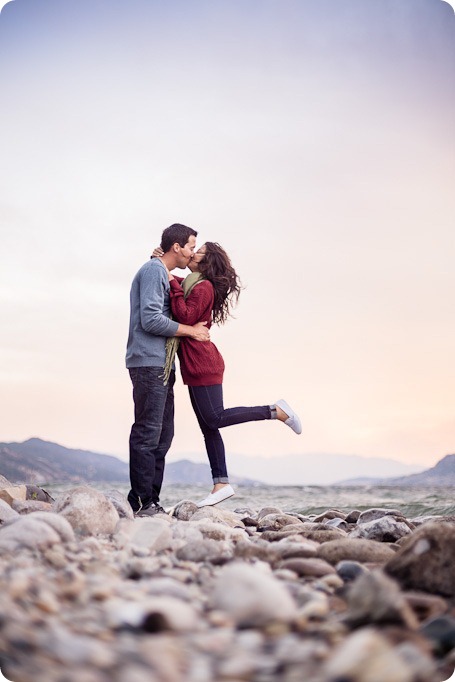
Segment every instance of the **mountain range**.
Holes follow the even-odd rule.
[[[376,478],[356,478],[349,480],[342,481],[340,485],[382,485],[396,487],[406,486],[413,487],[431,486],[436,487],[446,487],[455,486],[455,454],[446,456],[430,469],[423,472],[403,477],[389,478],[382,479]]]
[[[386,459],[343,455],[316,454],[312,455],[287,455],[275,458],[253,457],[233,454],[229,456],[229,467],[231,471],[242,471],[244,476],[230,475],[231,482],[238,485],[257,485],[263,483],[270,485],[371,485],[404,486],[455,486],[455,455],[448,455],[430,469],[422,472],[417,467]],[[37,438],[32,438],[21,443],[0,443],[0,474],[13,483],[32,483],[40,485],[47,483],[93,483],[98,482],[127,483],[129,479],[129,468],[128,463],[114,456],[69,448]],[[196,462],[186,458],[176,461],[167,460],[164,483],[208,484],[212,481],[208,463]]]
[[[115,456],[74,449],[70,449],[55,443],[42,440],[38,438],[32,438],[20,443],[0,443],[0,474],[12,483],[24,483],[43,484],[67,482],[77,484],[82,482],[93,483],[98,482],[129,483],[129,464]],[[176,462],[167,462],[164,483],[211,484],[211,476],[208,464],[195,462],[186,459]],[[258,482],[248,478],[231,475],[231,481],[238,485],[253,485]]]

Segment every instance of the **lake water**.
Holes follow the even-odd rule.
[[[259,485],[254,487],[235,486],[236,495],[220,504],[222,508],[233,510],[248,507],[255,511],[267,506],[276,506],[285,511],[297,512],[304,515],[321,513],[330,507],[346,512],[356,509],[361,511],[374,507],[397,509],[408,518],[426,515],[455,515],[455,487],[435,488],[423,488],[371,486],[366,487],[322,486],[275,486]],[[196,501],[206,496],[211,486],[191,486],[180,484],[168,485],[164,484],[161,496],[161,503],[165,508],[170,507],[185,499]],[[96,488],[100,490],[116,489],[127,495],[129,487],[124,484],[96,484]],[[45,487],[52,496],[77,485],[63,486],[54,485]]]

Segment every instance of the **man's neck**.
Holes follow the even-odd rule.
[[[161,258],[161,260],[170,272],[171,271],[176,268],[176,261],[174,256],[171,252],[167,252]]]

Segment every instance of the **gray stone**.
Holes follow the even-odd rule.
[[[211,602],[213,607],[226,612],[238,626],[245,627],[263,626],[272,622],[289,622],[297,615],[297,609],[295,601],[283,585],[269,573],[254,566],[242,563],[233,563],[221,569],[215,581]]]
[[[202,520],[210,520],[219,523],[223,523],[231,527],[244,527],[244,523],[240,520],[240,516],[231,511],[210,506],[199,508],[191,517],[191,522]]]
[[[13,509],[6,501],[0,499],[0,525],[11,519],[15,518],[19,516],[18,512]]]
[[[412,532],[407,524],[394,518],[393,516],[388,515],[370,521],[359,523],[349,536],[351,538],[364,538],[381,542],[395,542],[401,538],[408,535]]]
[[[201,541],[204,537],[197,523],[188,523],[184,521],[178,521],[171,526],[172,533],[174,542],[172,546],[176,549],[190,542]],[[217,526],[222,527],[218,523]]]
[[[259,521],[264,517],[270,514],[283,514],[282,510],[276,507],[272,506],[268,506],[263,508],[258,512],[257,517],[258,521]]]
[[[328,519],[324,524],[332,528],[338,528],[342,530],[347,531],[349,530],[349,526],[347,522],[341,518],[335,518],[331,519]]]
[[[398,551],[386,564],[385,571],[400,582],[405,589],[416,589],[451,597],[455,595],[455,526],[447,523],[429,523],[421,526],[409,536]]]
[[[110,490],[105,493],[105,497],[112,503],[118,514],[120,518],[134,519],[134,514],[126,496],[116,490]]]
[[[198,563],[203,562],[209,562],[213,564],[223,564],[231,560],[234,556],[234,549],[230,543],[223,541],[218,541],[207,538],[202,540],[189,543],[177,550],[176,555],[179,560],[184,561],[190,561]]]
[[[284,560],[288,558],[308,558],[316,556],[318,550],[319,544],[311,540],[308,540],[300,536],[290,536],[289,538],[285,538],[273,543],[273,549],[277,556]],[[300,541],[294,540],[294,537],[299,538]]]
[[[399,624],[412,629],[416,629],[418,625],[418,620],[405,598],[397,583],[385,575],[382,571],[378,570],[361,574],[350,586],[347,593],[348,611],[345,617],[345,621],[354,628],[370,624]]]
[[[80,486],[69,491],[61,495],[54,504],[55,511],[65,517],[70,523],[75,531],[80,535],[88,535],[109,534],[113,533],[119,520],[119,515],[112,503],[99,491],[90,487]]]
[[[310,529],[302,526],[312,525],[310,524],[294,524],[294,525],[286,527],[279,531],[265,531],[261,534],[263,539],[273,542],[286,538],[299,535],[309,540],[312,540],[319,543],[323,543],[337,539],[346,538],[346,532],[340,529],[333,529],[323,525],[323,529]]]
[[[314,557],[312,558],[291,558],[283,560],[278,567],[293,571],[300,576],[309,577],[321,577],[326,575],[333,574],[337,571],[326,561]]]
[[[314,522],[317,523],[335,519],[337,518],[340,519],[345,520],[346,514],[338,510],[333,509],[329,509],[314,518]]]
[[[391,548],[384,544],[372,540],[364,539],[340,538],[342,539],[334,540],[321,544],[317,555],[334,565],[343,560],[348,560],[362,562],[383,563],[395,556],[395,552]]]
[[[12,504],[12,508],[19,514],[24,515],[33,513],[38,511],[45,512],[52,512],[53,508],[51,503],[47,502],[31,500],[21,501],[17,500],[13,500]]]
[[[403,519],[403,514],[398,510],[389,509],[383,508],[374,508],[361,512],[356,523],[360,524],[367,523],[371,521],[376,520],[385,516],[389,516],[389,515],[398,517]]]
[[[170,524],[165,520],[164,515],[159,514],[153,517],[136,517],[134,521],[127,519],[122,519],[117,525],[115,537],[118,543],[123,547],[127,546],[145,548],[150,551],[159,552],[172,547],[172,530]]]
[[[199,508],[197,506],[194,502],[187,500],[183,500],[174,507],[172,511],[172,515],[176,518],[180,520],[186,521],[190,520],[193,515],[197,512]]]
[[[18,519],[8,523],[0,527],[0,550],[5,551],[14,551],[21,547],[25,547],[35,549],[44,549],[53,545],[61,542],[61,538],[53,528],[40,519],[36,519],[32,516],[19,516]]]
[[[297,520],[296,517],[287,514],[279,513],[281,514],[273,513],[261,517],[258,521],[258,531],[273,530],[280,530],[284,527],[295,524]]]
[[[40,487],[35,485],[31,485],[27,484],[26,487],[26,499],[28,500],[52,503],[54,499],[47,491]]]
[[[344,582],[351,582],[357,578],[364,573],[368,572],[368,569],[362,564],[356,561],[344,560],[336,564],[336,570],[337,574],[341,577]]]
[[[57,532],[62,542],[67,543],[73,542],[75,538],[74,532],[72,527],[68,520],[61,516],[55,513],[43,512],[39,511],[34,513],[32,518],[35,520],[41,520],[52,528],[56,532]]]
[[[345,519],[345,521],[349,524],[353,524],[357,523],[358,518],[360,517],[361,511],[357,510],[351,510],[347,515]]]
[[[455,649],[455,620],[454,616],[444,615],[430,620],[423,624],[420,631],[425,637],[431,641],[438,656],[444,656]]]
[[[415,678],[412,670],[408,663],[402,659],[391,644],[378,632],[371,628],[363,628],[347,637],[336,649],[324,668],[324,682],[334,682],[344,680],[359,682],[414,682]]]

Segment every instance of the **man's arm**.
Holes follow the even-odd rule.
[[[208,322],[199,322],[192,326],[181,324],[178,325],[177,331],[175,335],[177,337],[187,336],[199,341],[210,341],[210,333],[206,326]]]

